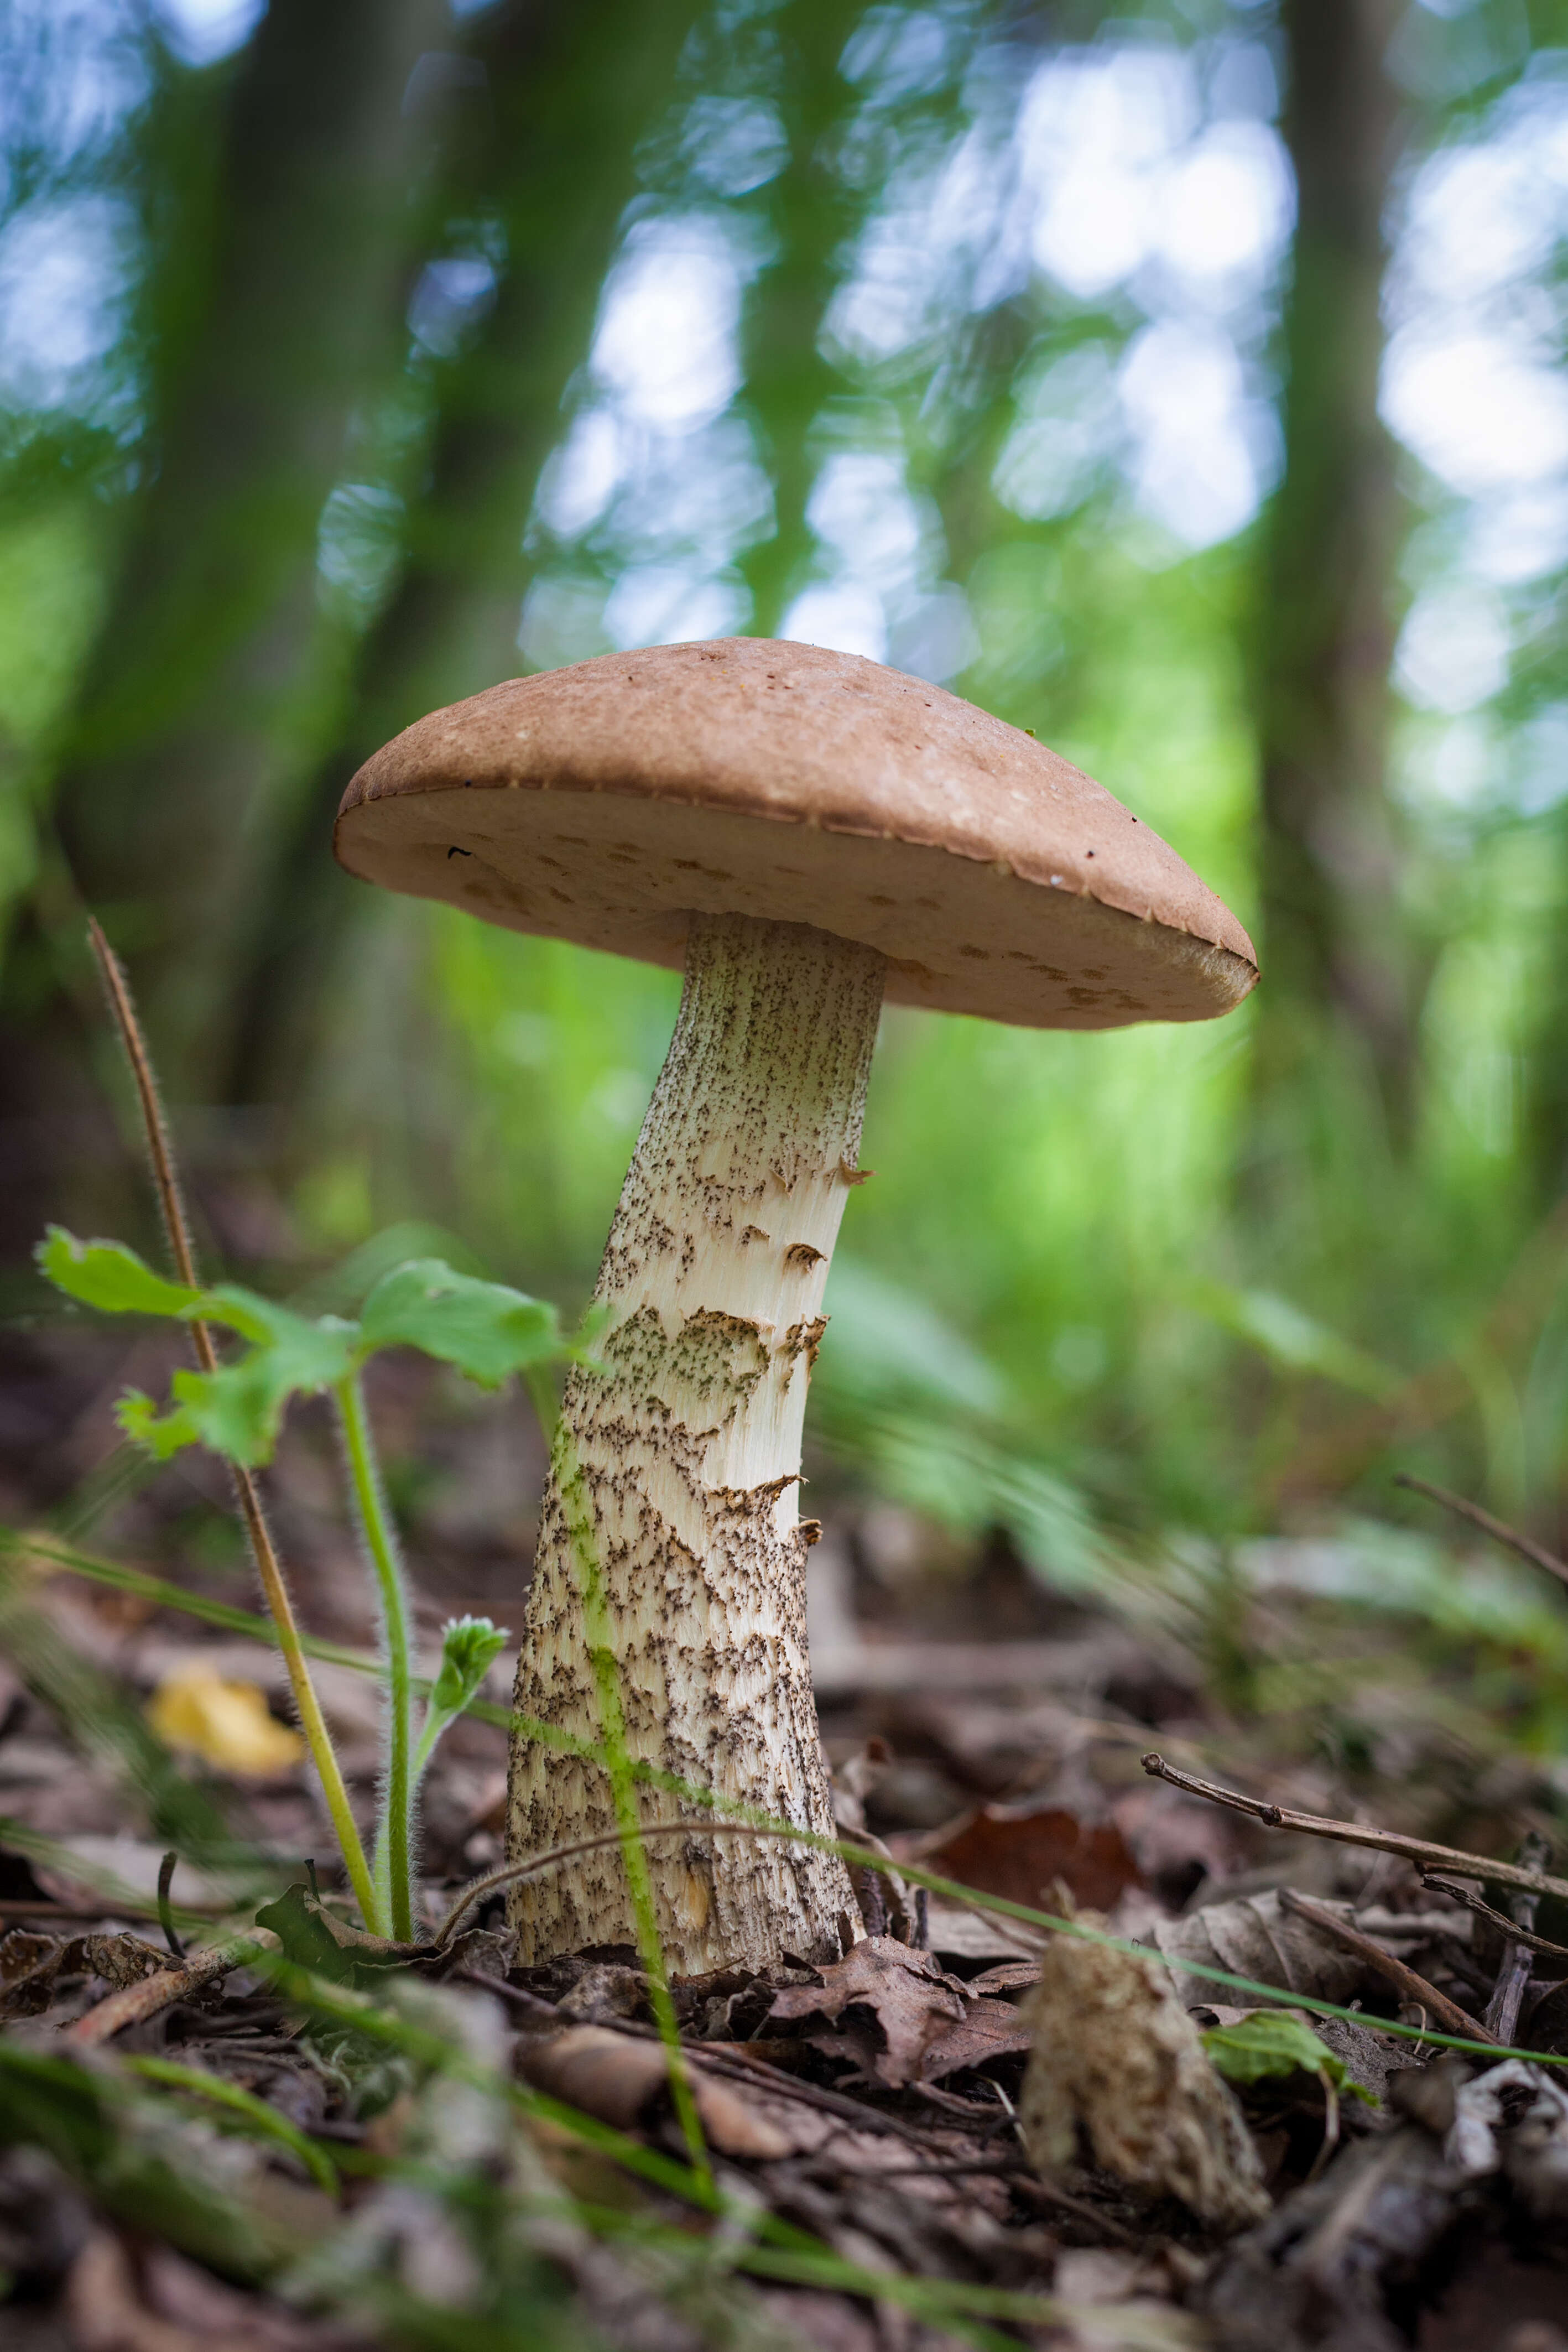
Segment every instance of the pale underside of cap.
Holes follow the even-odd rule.
[[[739,638],[611,656],[498,685],[415,723],[361,767],[344,796],[334,842],[350,872],[401,892],[447,901],[497,924],[679,969],[693,911],[805,923],[875,947],[887,956],[889,1001],[1025,1025],[1076,1029],[1207,1018],[1231,1011],[1258,978],[1251,941],[1226,907],[1159,837],[1092,780],[1028,735],[937,688],[860,657],[791,643]]]

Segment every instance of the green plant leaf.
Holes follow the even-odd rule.
[[[201,1442],[201,1433],[187,1409],[179,1405],[161,1415],[152,1401],[142,1392],[132,1389],[122,1395],[115,1406],[115,1420],[126,1435],[159,1462],[166,1461],[187,1445]]]
[[[287,1403],[296,1394],[315,1394],[339,1382],[353,1367],[358,1328],[328,1317],[316,1323],[269,1307],[274,1334],[269,1343],[253,1347],[238,1361],[209,1374],[181,1370],[171,1384],[176,1403],[204,1444],[246,1467],[257,1466],[271,1460]]]
[[[51,1225],[35,1255],[46,1277],[68,1297],[106,1312],[130,1312],[185,1318],[201,1301],[202,1294],[159,1276],[133,1252],[121,1244],[99,1240],[82,1242],[59,1226]]]
[[[511,1637],[506,1628],[497,1628],[489,1618],[467,1616],[447,1622],[443,1630],[443,1654],[429,1701],[432,1710],[451,1717],[462,1712],[479,1690],[489,1668]]]
[[[362,1309],[360,1329],[366,1351],[403,1343],[452,1364],[481,1387],[497,1388],[513,1372],[573,1352],[561,1336],[556,1307],[507,1286],[458,1274],[440,1259],[422,1259],[393,1268],[374,1286]]]
[[[286,1406],[294,1395],[318,1393],[340,1381],[354,1366],[359,1328],[329,1316],[312,1321],[244,1291],[226,1286],[197,1297],[202,1313],[234,1328],[254,1342],[238,1360],[209,1373],[182,1369],[172,1379],[172,1408],[161,1415],[141,1392],[129,1391],[117,1407],[117,1418],[126,1433],[160,1461],[196,1441],[246,1468],[266,1464],[274,1453]]]
[[[497,1628],[489,1618],[465,1615],[444,1625],[442,1659],[428,1698],[414,1761],[414,1776],[416,1784],[445,1728],[469,1706],[480,1690],[488,1669],[511,1636],[506,1629]]]
[[[1301,2018],[1283,2011],[1257,2011],[1231,2025],[1214,2028],[1201,2034],[1204,2047],[1216,2069],[1230,2082],[1245,2084],[1270,2077],[1284,2077],[1299,2072],[1312,2073],[1372,2105],[1379,2104],[1374,2095],[1348,2078],[1346,2066]]]

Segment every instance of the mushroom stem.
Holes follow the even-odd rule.
[[[595,1293],[608,1318],[600,1371],[577,1371],[568,1380],[516,1684],[517,1710],[596,1741],[602,1734],[562,1485],[588,1517],[618,1672],[632,1756],[730,1800],[831,1835],[831,1815],[810,1676],[805,1624],[805,1551],[797,1503],[804,1409],[829,1263],[855,1166],[885,967],[880,952],[807,926],[731,916],[693,916],[677,1026],[623,1188]],[[657,1858],[656,1916],[669,1967],[684,1974],[798,1954],[831,1958],[862,1932],[848,1874],[837,1857],[768,1842],[699,1839]],[[613,1827],[612,1791],[601,1768],[517,1737],[512,1751],[507,1850],[513,1859]],[[608,1849],[574,1872],[516,1886],[510,1907],[527,1959],[634,1937],[631,1901],[619,1855]],[[649,1818],[669,1813],[668,1797],[648,1790]]]

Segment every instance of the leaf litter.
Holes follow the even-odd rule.
[[[1385,2310],[1438,2275],[1481,2210],[1502,2236],[1559,2239],[1560,2116],[1537,2070],[1435,2058],[1420,2065],[1376,2027],[1397,2018],[1385,1981],[1265,1886],[1149,1919],[1137,1861],[1114,1899],[1152,1952],[1146,1960],[935,1899],[926,1911],[929,1948],[877,1928],[835,1963],[674,1984],[702,2126],[727,2189],[792,2241],[721,2275],[691,2255],[714,2231],[659,2172],[627,2170],[632,2148],[679,2174],[683,2149],[642,1966],[632,1949],[564,1957],[549,1971],[514,1969],[505,1932],[486,1917],[437,1959],[351,1928],[331,1893],[300,1882],[267,1908],[292,1958],[476,2062],[493,2087],[460,2095],[423,2043],[370,2045],[241,1965],[100,2044],[110,2089],[92,2085],[96,2132],[111,2116],[118,2158],[110,2180],[87,2131],[41,2130],[26,2083],[0,2076],[0,2225],[26,2212],[34,2247],[17,2290],[81,2347],[219,2341],[297,2352],[442,2340],[434,2314],[458,2315],[481,2345],[505,2308],[525,2306],[542,2343],[587,2324],[612,2345],[956,2343],[1010,2336],[1064,2344],[1315,2344],[1400,2342]],[[22,2056],[57,2056],[85,2016],[178,1967],[143,1924],[106,1916],[91,1936],[18,1922],[0,1943],[0,1989]],[[1213,2065],[1213,2043],[1240,2030],[1225,1991],[1192,1970],[1207,1966],[1361,2009],[1387,2080],[1457,2075],[1440,2131],[1391,2096],[1348,2114],[1333,2162],[1309,2179],[1323,2134],[1323,2083],[1351,2066],[1329,2043],[1333,2021],[1263,2013],[1286,2058],[1322,2057],[1241,2079]],[[1363,1857],[1315,1896],[1476,2003],[1491,1923]],[[264,2100],[341,2167],[337,2198],[326,2198],[281,2141],[264,2145],[240,2117],[126,2077],[144,2049]],[[1023,2296],[1040,2320],[896,2306],[873,2289],[901,2281]],[[988,1832],[1019,1823],[1016,1872],[1040,1868],[1039,1804],[990,1805]],[[946,1840],[888,1829],[904,1870],[950,1863],[964,1815]],[[465,1722],[450,1769],[468,1779],[490,1730]],[[470,1858],[455,1851],[425,1906],[433,1917]],[[36,1701],[24,1699],[28,1738],[60,1738]],[[1451,2157],[1456,2118],[1471,2117],[1468,2169]],[[150,2168],[158,2180],[151,2237],[141,2210]],[[1030,1887],[1045,1910],[1063,1905],[1060,1885]],[[253,1786],[227,1776],[242,1811]]]
[[[81,1328],[25,1342],[101,1448],[128,1362],[174,1410],[141,1417],[178,1455],[152,1477],[100,1482],[80,1517],[81,1448],[0,1457],[8,1517],[42,1536],[0,1562],[7,1679],[0,1696],[0,2242],[13,2340],[96,2352],[178,2352],[215,2342],[257,2352],[358,2352],[361,2346],[830,2347],[923,2352],[958,2343],[1445,2348],[1493,2289],[1524,2326],[1568,2308],[1568,2082],[1526,2059],[1443,2050],[1430,1993],[1478,2023],[1511,1969],[1524,2045],[1568,2053],[1568,1979],[1552,1871],[1507,1861],[1526,1831],[1552,1827],[1551,1793],[1448,1667],[1406,1705],[1407,1642],[1351,1643],[1312,1606],[1271,1596],[1250,1631],[1285,1701],[1234,1712],[1206,1692],[1200,1626],[1165,1604],[1146,1626],[1058,1601],[1023,1577],[995,1622],[998,1652],[1032,1610],[1031,1687],[956,1696],[911,1594],[894,1678],[840,1666],[823,1720],[865,1933],[833,1964],[727,1970],[668,1987],[680,2053],[674,2075],[644,1954],[604,1948],[520,1969],[494,1901],[439,1947],[430,1937],[460,1886],[497,1862],[506,1694],[489,1617],[517,1608],[517,1460],[537,1444],[515,1395],[465,1402],[443,1362],[480,1383],[564,1344],[549,1311],[425,1259],[382,1276],[357,1323],[296,1318],[234,1287],[162,1285],[158,1310],[219,1316],[271,1366],[168,1379],[171,1360]],[[386,1340],[368,1376],[377,1418],[444,1466],[407,1517],[433,1737],[423,1758],[425,1837],[410,1939],[356,1927],[264,1652],[193,1541],[192,1497],[222,1500],[183,1439],[206,1421],[270,1466],[269,1504],[308,1579],[309,1643],[361,1821],[374,1811],[380,1770],[361,1571],[331,1500],[330,1435],[319,1406],[284,1403]],[[1400,1737],[1396,1771],[1325,1767],[1323,1672],[1342,1753]],[[241,1686],[255,1748],[210,1704],[181,1717],[167,1694]],[[89,1270],[111,1289],[162,1279],[119,1258]],[[1151,1731],[1182,1761],[1155,1783],[1138,1767]],[[1449,1891],[1416,1868],[1452,1873],[1479,1850],[1499,1857]],[[169,1843],[183,1859],[164,1901],[152,1895]],[[683,2085],[712,2171],[693,2166]],[[1237,1800],[1207,1770],[1265,1791]]]

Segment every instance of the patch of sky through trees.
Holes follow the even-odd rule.
[[[962,0],[946,7],[868,9],[842,51],[845,114],[829,158],[847,224],[819,342],[841,387],[812,425],[811,557],[776,624],[784,634],[960,682],[980,651],[975,616],[916,457],[967,394],[960,355],[978,320],[1019,305],[1037,327],[1010,378],[1011,416],[989,478],[997,499],[1025,523],[1085,510],[1149,565],[1165,565],[1245,532],[1277,477],[1280,446],[1272,346],[1293,218],[1292,174],[1279,131],[1278,47],[1267,5],[1209,6],[1198,32],[1117,18],[1084,46],[1030,48]],[[1568,786],[1568,704],[1537,698],[1523,716],[1506,700],[1568,559],[1568,389],[1557,362],[1568,204],[1568,53],[1538,51],[1491,104],[1455,115],[1441,144],[1408,161],[1392,200],[1383,415],[1406,452],[1418,519],[1403,560],[1408,597],[1395,678],[1415,721],[1402,771],[1407,793],[1453,806],[1505,795],[1530,814]],[[609,648],[745,631],[758,622],[739,560],[775,527],[768,455],[747,400],[743,341],[748,303],[775,257],[766,193],[789,159],[767,0],[724,0],[693,38],[686,93],[649,152],[556,449],[526,527],[538,566],[518,628],[523,660],[546,667]],[[211,68],[249,37],[261,0],[159,0],[149,15],[119,0],[16,0],[47,69],[11,83],[0,215],[0,401],[15,414],[60,412],[132,436],[136,357],[126,350],[141,234],[132,205],[103,164],[147,95],[145,26],[189,68]],[[323,582],[368,617],[396,562],[402,504],[385,421],[365,434],[365,478],[339,484],[322,519]],[[455,352],[490,301],[503,257],[473,222],[421,274],[409,307],[412,378]],[[1457,0],[1417,0],[1395,53],[1408,83],[1432,79],[1427,29],[1460,35],[1481,13]],[[1497,72],[1490,51],[1467,69],[1462,37],[1442,50],[1450,79]]]

